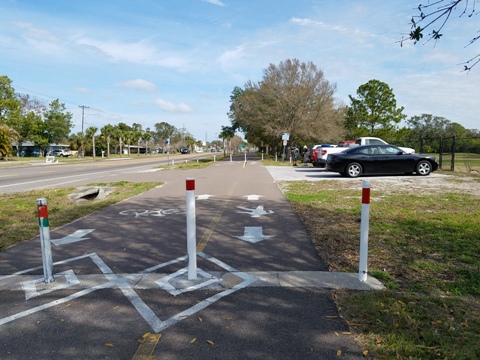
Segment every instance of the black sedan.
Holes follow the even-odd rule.
[[[341,152],[328,155],[326,167],[326,171],[337,172],[344,176],[355,177],[365,174],[410,174],[415,173],[421,176],[427,176],[433,171],[437,170],[438,164],[434,156],[419,154],[410,154],[406,153],[399,148],[393,145],[365,145],[363,146],[355,146]]]

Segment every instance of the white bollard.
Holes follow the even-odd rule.
[[[48,216],[47,199],[43,198],[36,199],[36,203],[38,210],[38,216],[40,235],[42,258],[44,277],[44,282],[49,283],[55,281],[53,274],[53,266],[51,246],[50,237]]]
[[[216,155],[214,153],[214,162],[216,162]]]
[[[362,282],[366,282],[368,273],[367,269],[368,261],[368,247],[369,225],[369,218],[370,196],[370,180],[362,180],[362,199],[361,222],[360,247],[359,268],[359,280]]]
[[[232,162],[232,154],[230,154],[230,162]]]
[[[188,280],[197,280],[197,270],[196,247],[196,226],[195,203],[195,182],[194,178],[186,178],[186,203],[187,241],[188,267]]]

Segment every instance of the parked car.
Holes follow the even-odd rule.
[[[346,149],[342,152],[328,155],[326,166],[326,171],[337,172],[344,176],[355,177],[366,174],[410,174],[415,173],[421,176],[426,176],[438,169],[438,164],[434,156],[407,153],[395,145],[361,145]]]
[[[327,158],[329,154],[345,151],[346,147],[338,147],[337,145],[327,144],[323,144],[321,145],[315,145],[310,151],[309,155],[309,159],[312,163],[314,167],[325,167]]]
[[[63,149],[55,149],[57,150],[53,150],[51,153],[52,156],[61,157],[67,157],[71,155],[70,151]]]
[[[350,144],[350,146],[355,145],[388,145],[388,143],[383,140],[379,138],[373,137],[360,137],[353,143],[355,144]],[[405,152],[414,154],[415,150],[412,148],[402,147],[398,147],[401,149]]]
[[[190,154],[190,149],[186,148],[182,148],[181,150],[181,154]]]

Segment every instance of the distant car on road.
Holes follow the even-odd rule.
[[[410,174],[415,173],[421,176],[426,176],[438,169],[438,164],[434,156],[407,153],[395,145],[363,145],[352,147],[341,152],[328,155],[326,166],[326,171],[337,172],[344,176],[355,177],[366,174]]]
[[[181,150],[181,154],[190,154],[190,149],[186,148],[182,148]]]

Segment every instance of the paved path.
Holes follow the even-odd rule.
[[[370,277],[368,283],[359,283],[357,274],[330,273],[317,255],[304,226],[293,212],[268,171],[259,161],[252,160],[245,163],[242,157],[235,161],[221,161],[203,170],[155,171],[123,175],[125,181],[162,181],[165,185],[51,231],[55,282],[44,284],[39,238],[33,239],[0,253],[0,359],[15,359],[338,359],[338,353],[344,359],[363,359],[361,352],[352,339],[332,300],[332,289],[343,288],[369,290],[382,288],[381,284]],[[185,178],[196,178],[197,280],[187,278],[185,194]]]

